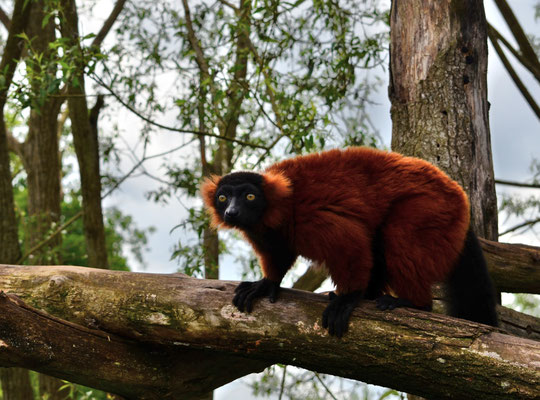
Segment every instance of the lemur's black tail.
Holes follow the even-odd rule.
[[[496,311],[495,291],[487,270],[486,264],[480,244],[474,233],[470,227],[466,239],[465,244],[456,267],[447,280],[449,301],[449,314],[456,317],[494,326],[498,326],[498,321]]]

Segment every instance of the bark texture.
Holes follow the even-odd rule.
[[[29,222],[25,230],[27,247],[29,248],[40,242],[60,220],[60,203],[61,199],[60,182],[60,163],[57,130],[58,124],[57,120],[61,104],[61,100],[57,97],[41,97],[44,90],[41,80],[37,79],[31,82],[35,108],[31,109],[28,125],[28,131],[25,141],[21,145],[21,159],[27,174],[28,194],[28,208]],[[52,51],[49,47],[49,43],[55,40],[54,24],[50,21],[44,25],[43,21],[45,17],[45,6],[43,2],[32,3],[30,18],[26,32],[32,43],[33,51],[43,55],[43,59],[48,61],[52,56]],[[59,263],[60,259],[58,254],[59,236],[31,256],[31,262],[38,263]],[[45,64],[46,70],[42,70],[42,65],[33,64],[35,76],[56,74],[56,67],[52,64]]]
[[[18,240],[17,223],[16,223],[11,174],[9,160],[7,133],[4,118],[4,108],[7,98],[7,94],[13,78],[14,71],[17,65],[22,52],[21,39],[18,35],[22,33],[28,23],[30,12],[30,5],[24,6],[25,0],[17,0],[14,5],[13,17],[10,24],[10,28],[0,63],[1,78],[3,78],[3,84],[0,88],[0,244],[0,262],[14,263],[20,256],[20,248]]]
[[[497,240],[497,210],[489,129],[486,74],[487,68],[487,29],[482,0],[446,0],[435,2],[427,0],[411,1],[393,1],[391,12],[391,45],[389,97],[392,103],[391,112],[393,124],[392,137],[392,149],[401,153],[425,159],[440,167],[463,186],[470,198],[474,231],[480,236],[492,240]]]
[[[264,362],[247,360],[239,356],[224,355],[195,350],[182,346],[165,346],[149,343],[143,343],[64,321],[27,306],[16,298],[9,297],[2,293],[0,297],[0,345],[0,364],[5,366],[18,365],[113,393],[119,393],[129,399],[199,399],[209,390],[254,371],[259,371],[268,365]],[[16,397],[17,400],[29,399],[33,397]]]
[[[479,239],[488,265],[489,273],[497,287],[500,291],[514,293],[525,293],[540,294],[540,249],[537,247],[521,244],[499,243],[483,239]]]
[[[23,0],[16,0],[14,6],[12,20],[6,26],[9,30],[0,65],[1,76],[4,82],[0,90],[0,244],[0,262],[14,263],[21,256],[16,220],[9,161],[7,133],[4,118],[4,108],[7,98],[7,94],[12,82],[14,71],[20,59],[23,47],[21,38],[17,36],[25,31],[29,21],[31,4]],[[28,370],[20,368],[0,368],[0,380],[4,400],[32,399],[33,395],[29,377]]]
[[[62,349],[63,344],[70,341],[72,323],[101,330],[93,336],[101,336],[103,344],[113,343],[121,351],[122,341],[138,341],[151,348],[184,349],[195,351],[197,363],[189,366],[192,370],[217,354],[258,360],[257,369],[267,364],[279,362],[386,386],[431,398],[522,399],[537,398],[540,381],[540,342],[513,337],[494,328],[431,313],[402,309],[386,312],[377,311],[372,302],[364,302],[354,311],[349,333],[341,340],[329,336],[320,325],[320,316],[328,301],[326,296],[283,289],[277,303],[271,304],[266,300],[257,301],[253,314],[240,313],[230,304],[236,282],[192,279],[181,275],[140,274],[75,267],[24,267],[2,266],[0,270],[0,289],[18,295],[28,304],[71,322],[51,334],[40,319],[35,329],[23,329],[32,322],[11,308],[4,308],[0,314],[0,340],[0,362],[4,365],[31,365],[36,369],[125,395],[133,388],[132,382],[137,376],[139,386],[156,385],[150,392],[162,394],[163,370],[153,371],[154,380],[131,360],[126,365],[128,349],[122,350],[121,354],[112,353],[109,361],[99,369],[93,360],[107,355],[98,347],[86,346],[84,337],[75,338],[79,351]],[[135,347],[129,350],[144,364],[146,358],[152,361],[153,351],[138,352]],[[12,307],[14,300],[3,298],[2,307]],[[169,398],[183,398],[182,387]],[[114,372],[107,370],[117,362],[122,366]],[[214,378],[222,381],[221,368]],[[38,318],[57,319],[41,313]],[[176,376],[182,377],[185,371],[177,370]],[[87,327],[74,329],[82,334]],[[128,369],[129,373],[120,373],[119,369]],[[33,344],[38,351],[28,351]]]

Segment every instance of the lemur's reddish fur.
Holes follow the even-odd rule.
[[[269,204],[260,225],[277,229],[283,234],[296,254],[326,265],[340,295],[367,288],[373,262],[371,243],[378,228],[382,230],[388,277],[388,289],[419,307],[429,307],[431,303],[431,284],[445,279],[456,263],[464,244],[469,225],[469,204],[465,193],[459,185],[434,166],[423,160],[368,148],[352,148],[345,150],[333,150],[286,160],[270,166],[263,174],[265,196]],[[214,197],[220,177],[211,177],[202,185],[203,200],[212,216],[212,225],[228,227],[214,209]],[[280,282],[284,274],[274,269],[268,256],[258,253],[265,278]]]

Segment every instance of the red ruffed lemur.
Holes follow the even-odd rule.
[[[252,245],[260,261],[264,278],[256,282],[243,282],[236,288],[233,303],[241,311],[251,312],[254,299],[266,296],[275,302],[282,278],[299,255],[325,265],[336,288],[324,313],[322,323],[331,335],[342,336],[347,329],[350,314],[361,299],[375,299],[378,308],[384,310],[402,306],[431,310],[432,301],[431,284],[446,280],[450,305],[450,315],[495,326],[497,322],[494,293],[479,242],[470,227],[469,201],[462,188],[436,167],[425,161],[391,152],[359,147],[342,150],[333,150],[294,158],[274,164],[261,173],[236,172],[220,177],[214,176],[205,180],[201,188],[204,202],[211,215],[213,227],[238,228]]]

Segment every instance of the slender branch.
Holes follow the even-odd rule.
[[[11,23],[11,27],[3,51],[0,67],[4,81],[0,90],[0,109],[2,112],[7,99],[6,95],[12,82],[14,72],[22,52],[22,47],[19,43],[23,40],[18,35],[23,32],[28,22],[32,3],[22,0],[15,1],[13,15],[14,17]]]
[[[11,26],[11,20],[10,18],[3,9],[4,8],[0,7],[0,21],[5,27],[8,31],[10,30]]]
[[[99,83],[102,87],[110,92],[117,101],[118,101],[126,108],[138,117],[149,124],[165,130],[182,133],[195,134],[193,135],[212,137],[217,139],[231,142],[254,148],[267,149],[266,146],[256,144],[237,139],[227,138],[220,135],[207,132],[203,132],[199,131],[182,129],[172,127],[160,124],[143,115],[136,110],[131,106],[124,101],[104,82],[96,75],[90,75],[90,78]]]
[[[16,264],[21,264],[31,255],[46,245],[51,241],[58,235],[72,224],[83,215],[83,211],[81,210],[59,227],[46,238],[41,241],[27,251],[17,260]]]
[[[231,3],[225,0],[218,0],[219,2],[235,11],[236,13],[240,11],[239,10],[238,7],[235,6]]]
[[[144,163],[149,160],[155,158],[161,157],[172,153],[181,149],[194,142],[195,138],[181,145],[167,151],[149,156],[145,156],[136,163],[130,170],[127,174],[126,174],[118,181],[104,194],[102,198],[104,198],[111,194],[115,190],[127,179]]]
[[[538,223],[540,223],[540,218],[537,218],[537,219],[526,221],[523,223],[517,225],[499,234],[499,238],[500,237],[509,233],[514,232],[522,228],[528,227],[530,228],[534,225]]]
[[[508,185],[511,186],[529,188],[540,189],[540,184],[525,183],[509,181],[505,180],[497,179],[495,181],[496,184]]]
[[[93,47],[101,47],[102,42],[110,31],[114,23],[118,17],[122,10],[125,4],[126,0],[118,0],[115,5],[109,16],[98,33],[95,37],[91,45]]]
[[[500,41],[514,56],[517,60],[521,62],[521,64],[529,70],[538,81],[540,81],[540,66],[538,66],[533,63],[531,63],[529,59],[525,57],[515,49],[497,29],[492,26],[493,25],[488,24],[488,30],[489,34]]]
[[[272,78],[268,71],[268,67],[260,56],[255,46],[252,41],[248,37],[248,43],[250,50],[254,57],[265,79],[266,91],[271,103],[272,109],[275,115],[276,121],[276,125],[284,136],[282,120],[281,116],[275,95],[275,89],[272,85]]]
[[[328,387],[321,378],[319,374],[320,373],[315,372],[314,374],[317,379],[321,384],[326,391],[331,397],[333,400],[337,400],[337,399],[333,394]]]
[[[186,25],[188,33],[188,40],[195,54],[195,60],[201,73],[203,80],[208,82],[208,84],[212,98],[212,103],[214,110],[219,122],[222,124],[220,132],[224,133],[225,124],[221,119],[219,110],[216,103],[216,95],[217,91],[215,85],[214,80],[210,72],[210,68],[203,51],[194,29],[193,26],[190,9],[187,0],[182,0]]]
[[[260,56],[253,42],[248,37],[248,43],[250,50],[254,57],[265,79],[266,92],[271,104],[272,111],[274,112],[275,118],[275,122],[268,118],[279,130],[281,134],[277,136],[275,140],[268,147],[266,151],[259,159],[255,165],[259,165],[262,160],[268,155],[270,151],[282,138],[287,136],[284,130],[281,116],[275,95],[275,89],[272,85],[272,79],[271,75],[268,71],[269,67],[265,65],[264,61]],[[262,105],[260,105],[261,109]]]
[[[287,366],[286,364],[283,368],[283,373],[281,382],[280,387],[280,391],[278,400],[282,400],[283,394],[284,393],[285,381],[287,373]]]
[[[71,225],[82,216],[84,211],[81,210],[59,227],[47,237],[30,249],[17,260],[17,264],[21,264],[32,254],[40,249],[47,244]],[[167,151],[149,156],[146,156],[133,166],[131,170],[118,181],[101,197],[103,199],[110,195],[115,190],[127,179],[132,175],[134,171],[140,167],[145,162],[151,159],[163,156],[179,150],[193,142],[193,140],[188,142]]]
[[[187,0],[182,0],[184,10],[184,14],[186,25],[188,32],[188,39],[193,50],[195,54],[195,59],[203,76],[204,79],[208,79],[212,86],[213,81],[211,80],[210,69],[203,52],[194,30],[192,21],[191,14]]]
[[[515,15],[506,0],[494,0],[518,44],[523,55],[525,57],[529,60],[529,62],[535,65],[537,70],[540,70],[540,62],[533,48]]]
[[[497,40],[497,39],[490,29],[488,29],[488,34],[492,44],[496,51],[503,64],[516,85],[538,118],[540,119],[540,107],[536,102],[513,68],[511,64],[504,53]]]
[[[20,157],[22,158],[22,150],[23,146],[21,142],[15,138],[11,131],[6,130],[6,134],[8,147],[8,150],[16,154]]]

